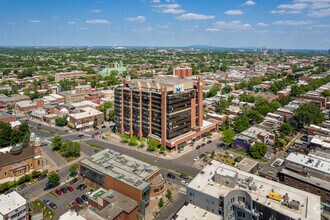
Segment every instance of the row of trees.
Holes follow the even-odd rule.
[[[67,158],[72,157],[79,157],[80,155],[80,144],[76,142],[68,141],[63,142],[62,138],[58,135],[56,135],[52,141],[52,145],[51,146],[53,150],[61,152],[60,153],[60,154]]]
[[[147,143],[147,139],[143,137],[140,139],[138,139],[138,137],[134,135],[131,138],[130,136],[126,134],[122,134],[121,136],[121,140],[123,143],[127,143],[128,145],[136,147],[140,145],[141,148],[144,148],[146,145],[148,151],[157,152],[164,152],[166,149],[167,148],[163,145],[161,145],[156,141],[152,139],[150,139]]]
[[[24,147],[28,146],[30,137],[29,128],[28,124],[26,122],[22,123],[18,129],[12,129],[10,123],[0,122],[0,148],[9,147],[7,146],[14,145],[20,143],[22,143],[23,147]]]

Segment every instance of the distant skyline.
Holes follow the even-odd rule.
[[[177,47],[193,45],[209,45],[221,47],[260,47],[290,49],[321,49],[326,50],[330,48],[330,0],[176,0],[24,0],[0,0],[0,46],[112,46],[118,42],[118,46],[158,46],[163,47],[170,46]]]

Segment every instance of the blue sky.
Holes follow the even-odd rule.
[[[209,45],[225,47],[233,47],[266,46],[270,48],[323,49],[330,49],[330,0],[193,0],[0,0],[0,46],[113,46],[117,41],[119,45],[144,46],[172,46]]]

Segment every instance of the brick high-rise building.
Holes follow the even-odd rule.
[[[177,67],[179,68],[175,68],[173,71],[173,75],[175,76],[179,76],[177,77],[183,78],[192,76],[192,68],[188,67]]]
[[[128,133],[130,136],[135,135],[139,137],[147,137],[155,140],[167,147],[168,150],[173,150],[179,147],[183,147],[192,141],[198,139],[203,136],[206,136],[208,132],[215,130],[216,125],[209,122],[203,121],[203,90],[204,82],[201,78],[196,81],[185,79],[179,79],[175,77],[160,77],[155,79],[124,81],[124,87],[115,88],[115,122],[118,133]]]

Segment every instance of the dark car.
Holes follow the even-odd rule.
[[[47,174],[42,174],[38,177],[38,181],[40,181],[46,178],[47,176]]]
[[[210,140],[208,140],[207,143],[208,144],[212,143],[212,141]]]
[[[84,195],[81,196],[81,197],[84,201],[88,201],[88,196]]]
[[[79,134],[78,137],[80,138],[84,136],[83,134]]]
[[[197,150],[200,149],[201,146],[199,144],[196,148]]]
[[[58,182],[55,184],[54,185],[49,183],[50,182],[47,182],[45,188],[44,186],[44,191],[48,190],[49,189],[54,188],[60,185],[60,182]]]
[[[308,142],[308,136],[305,135],[301,137],[300,140],[306,142]]]
[[[101,126],[102,130],[103,129],[107,127],[104,125]]]
[[[172,179],[175,179],[176,177],[174,174],[170,173],[168,173],[167,176],[168,177]]]
[[[57,209],[57,207],[55,203],[51,202],[50,201],[49,206],[53,209]]]
[[[70,177],[73,177],[77,175],[79,173],[75,172],[71,172],[70,175]]]
[[[80,205],[83,205],[84,204],[84,200],[82,198],[78,197],[74,200]]]
[[[205,143],[203,143],[202,142],[201,147],[204,147],[205,145]]]
[[[27,184],[24,184],[19,187],[18,188],[17,190],[20,191],[27,187]]]
[[[182,173],[181,175],[180,173],[180,177],[183,179],[188,179],[188,176],[187,175]]]
[[[67,193],[67,187],[63,186],[65,187],[63,187],[59,189],[63,192],[61,193]]]
[[[78,181],[78,178],[75,178],[71,180],[70,183],[72,185]]]
[[[81,191],[87,188],[88,187],[84,184],[81,184],[77,186],[77,190],[81,190]]]
[[[205,157],[206,156],[203,152],[199,157],[200,157],[200,159]]]
[[[100,151],[96,149],[95,148],[94,153],[98,153]]]

